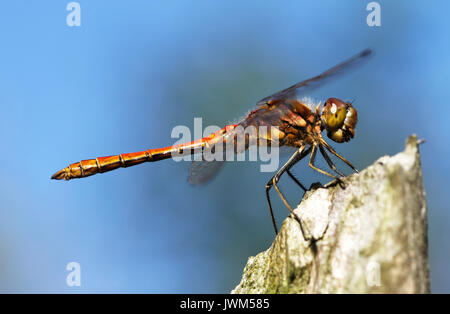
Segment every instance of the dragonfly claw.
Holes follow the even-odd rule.
[[[343,189],[347,188],[346,187],[346,183],[343,181],[339,179],[338,182],[339,186]]]

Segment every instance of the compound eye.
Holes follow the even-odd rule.
[[[323,123],[324,121],[325,127],[329,130],[334,130],[340,128],[343,124],[346,117],[348,108],[347,104],[340,100],[336,98],[329,98],[326,102],[323,112],[322,117]]]

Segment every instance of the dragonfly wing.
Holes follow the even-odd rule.
[[[205,184],[214,179],[222,167],[225,161],[219,161],[215,160],[211,161],[199,160],[201,161],[193,161],[190,167],[190,171],[188,179],[188,183],[195,185],[201,185]]]
[[[292,98],[296,98],[296,95],[299,89],[308,89],[308,90],[316,88],[324,84],[331,78],[338,74],[341,74],[357,65],[364,59],[372,53],[371,49],[366,49],[358,54],[335,66],[316,76],[306,80],[300,82],[285,89],[275,93],[260,100],[257,104],[261,105],[271,100],[279,100]]]
[[[188,183],[195,185],[203,185],[214,179],[224,164],[224,161],[228,160],[229,154],[236,154],[235,145],[233,144],[235,136],[238,136],[235,128],[237,124],[233,125],[229,125],[214,134],[217,135],[209,138],[207,145],[202,152],[202,159],[198,160],[192,162],[188,179]],[[226,144],[229,139],[231,142],[231,148]],[[229,151],[226,149],[233,148]]]

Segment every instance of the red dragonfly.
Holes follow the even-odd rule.
[[[357,172],[356,168],[348,161],[334,150],[322,137],[322,132],[326,130],[328,138],[339,143],[347,142],[354,137],[357,120],[357,111],[350,102],[345,102],[337,98],[329,98],[324,103],[322,109],[318,105],[315,109],[307,102],[298,100],[299,92],[312,89],[325,83],[328,79],[341,73],[357,64],[371,54],[371,50],[367,49],[360,53],[316,76],[298,83],[262,99],[257,103],[257,107],[238,123],[226,126],[222,129],[206,137],[187,143],[132,153],[122,154],[86,160],[71,164],[67,167],[55,173],[51,178],[55,180],[81,178],[123,167],[133,166],[145,162],[151,162],[170,158],[174,155],[199,153],[229,139],[235,129],[240,125],[244,129],[250,126],[258,128],[262,126],[276,128],[278,137],[278,144],[292,147],[296,149],[290,158],[266,184],[266,196],[272,221],[276,235],[278,232],[269,195],[271,187],[275,188],[281,199],[292,215],[299,223],[304,238],[309,239],[306,235],[300,218],[296,215],[277,185],[281,177],[285,173],[305,191],[307,190],[293,175],[290,170],[297,162],[309,155],[309,167],[323,174],[340,181],[339,176],[344,176],[336,167],[328,155],[327,151],[336,156]],[[193,184],[203,184],[211,180],[222,166],[223,162],[199,160],[193,162],[190,169],[189,182]],[[337,176],[315,166],[315,158],[318,150],[327,163]],[[258,132],[257,137],[261,136]]]

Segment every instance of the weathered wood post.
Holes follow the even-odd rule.
[[[385,156],[358,174],[354,174],[344,179],[345,188],[332,183],[325,187],[308,192],[297,208],[296,213],[302,218],[310,233],[317,240],[313,243],[304,241],[298,224],[293,218],[287,218],[274,242],[269,249],[248,260],[240,283],[231,293],[430,293],[427,235],[427,209],[422,177],[421,164],[417,137],[413,135],[408,138],[405,151],[391,157]]]

